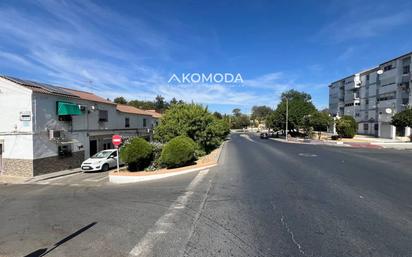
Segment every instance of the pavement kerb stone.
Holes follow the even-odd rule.
[[[206,169],[217,166],[221,155],[224,143],[218,148],[218,155],[216,159],[212,162],[208,163],[204,165],[195,165],[179,168],[175,170],[177,171],[171,170],[168,172],[157,174],[152,174],[152,172],[144,172],[146,173],[138,172],[134,173],[128,172],[127,174],[123,173],[119,174],[115,172],[109,172],[109,182],[112,183],[117,184],[134,183],[138,182],[155,180],[185,174]]]

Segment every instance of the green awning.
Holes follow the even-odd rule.
[[[57,115],[81,115],[81,111],[79,105],[75,104],[76,103],[64,102],[57,102]]]

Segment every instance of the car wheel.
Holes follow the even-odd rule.
[[[101,171],[104,172],[108,171],[109,170],[109,166],[107,163],[103,165]]]

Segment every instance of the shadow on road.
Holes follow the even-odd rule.
[[[23,257],[39,257],[44,256],[52,251],[64,243],[70,240],[89,229],[95,225],[97,224],[97,222],[93,222],[88,225],[80,229],[68,236],[56,243],[50,249],[46,248],[42,248],[35,251]]]

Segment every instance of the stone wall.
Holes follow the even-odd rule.
[[[38,159],[33,160],[33,175],[35,176],[49,173],[64,170],[77,168],[81,166],[81,164],[84,160],[84,151],[80,151],[76,152],[72,152],[72,156],[66,157],[55,156]]]
[[[1,174],[2,175],[12,176],[33,177],[33,160],[21,159],[10,159],[4,158],[2,159],[3,165],[3,170]]]

